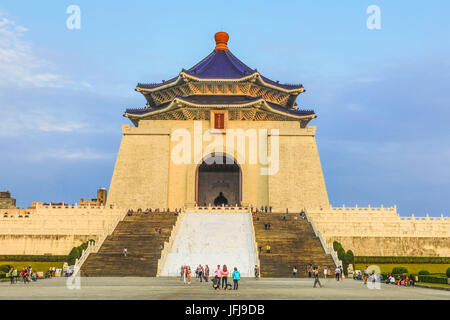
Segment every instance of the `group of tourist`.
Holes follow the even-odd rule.
[[[265,249],[266,249],[266,253],[271,253],[271,246],[268,242],[268,244],[266,244]],[[262,248],[264,248],[260,245],[259,247],[258,245],[259,254],[263,253],[262,252]]]
[[[252,205],[251,207],[251,212],[253,216],[254,216],[259,213],[272,213],[272,207],[270,206],[262,206],[259,208],[254,208]]]
[[[6,275],[6,276],[10,278],[10,283],[12,284],[17,283],[18,277],[20,277],[22,282],[25,284],[31,283],[29,282],[33,281],[37,281],[39,277],[37,273],[33,271],[31,266],[27,267],[23,267],[20,273],[21,274],[18,274],[18,270],[16,269],[12,266]]]
[[[396,278],[393,274],[388,274],[385,282],[387,284],[392,284],[402,286],[415,286],[416,279],[414,275],[410,274],[412,275],[407,276],[401,275]]]
[[[320,266],[314,266],[313,263],[309,263],[306,267],[306,273],[309,279],[310,278],[314,278],[314,283],[313,287],[316,288],[316,286],[318,283],[321,288],[322,286],[319,279],[320,277]],[[338,266],[335,271],[336,281],[340,282],[341,280],[342,282],[342,273],[343,271],[342,266]],[[326,279],[328,278],[330,268],[326,265],[323,270],[323,278]],[[296,277],[298,270],[296,266],[294,266],[292,270],[293,277]]]
[[[164,213],[172,213],[169,208],[165,208],[161,210],[158,208],[154,209],[150,208],[143,210],[140,208],[138,208],[135,212],[133,209],[129,209],[127,212],[127,216],[132,216],[135,214],[151,214],[152,212],[157,213],[163,212]],[[174,212],[175,216],[177,216],[181,213],[182,209],[180,208],[176,208]]]
[[[211,281],[215,290],[219,289],[228,290],[238,290],[239,286],[239,281],[241,276],[236,266],[231,274],[226,265],[221,266],[217,264],[217,267],[213,273],[214,276]],[[201,264],[195,269],[195,275],[199,280],[199,282],[208,282],[211,274],[210,267],[206,264],[204,268]],[[182,265],[180,271],[180,276],[185,284],[190,285],[191,283],[191,277],[192,271],[190,266]],[[255,265],[254,273],[257,280],[259,277],[259,267]],[[231,276],[233,282],[233,286],[227,279]]]

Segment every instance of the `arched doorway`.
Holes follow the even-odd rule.
[[[196,202],[199,206],[212,205],[220,206],[223,204],[233,206],[241,204],[242,190],[242,175],[241,168],[234,159],[224,154],[212,154],[205,158],[202,163],[198,166],[196,174]]]

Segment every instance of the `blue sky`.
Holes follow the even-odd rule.
[[[0,190],[9,189],[17,199],[20,207],[27,207],[32,201],[75,202],[81,197],[93,197],[97,188],[109,186],[121,138],[120,125],[129,121],[121,116],[125,108],[144,106],[144,98],[133,90],[137,82],[156,82],[173,77],[183,69],[190,67],[212,51],[214,33],[223,30],[230,34],[229,48],[237,57],[269,78],[289,83],[302,83],[307,91],[297,100],[301,107],[315,110],[319,117],[310,123],[318,127],[317,141],[330,201],[334,205],[397,205],[400,215],[448,214],[450,206],[450,41],[450,3],[446,1],[303,1],[229,1],[225,2],[203,1],[131,1],[119,3],[108,1],[44,1],[2,0],[0,8]],[[81,10],[81,30],[70,30],[66,28],[67,6],[77,4]],[[381,30],[367,30],[366,7],[377,4],[381,10]]]

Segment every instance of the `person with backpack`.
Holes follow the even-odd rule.
[[[257,280],[259,277],[259,269],[258,265],[255,265],[254,271],[255,279]]]
[[[237,269],[237,267],[234,267],[234,270],[232,274],[233,280],[233,285],[234,283],[233,288],[234,290],[238,290],[238,283],[240,279],[240,273]]]

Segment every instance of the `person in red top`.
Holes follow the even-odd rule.
[[[226,289],[227,283],[227,278],[229,274],[229,272],[226,265],[223,265],[222,272],[221,271],[222,279],[222,288]]]

